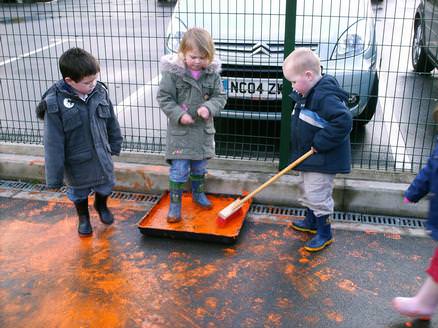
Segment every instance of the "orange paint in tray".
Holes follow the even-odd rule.
[[[166,191],[155,206],[139,221],[137,225],[140,231],[145,235],[171,237],[172,238],[180,238],[195,239],[215,242],[230,243],[235,242],[243,225],[248,210],[252,201],[248,201],[242,206],[242,210],[231,219],[225,224],[219,224],[217,218],[220,211],[236,199],[230,195],[210,194],[207,195],[213,206],[212,209],[205,209],[201,207],[193,202],[191,193],[184,192],[182,198],[181,222],[175,223],[167,223],[167,217],[170,201],[170,195]]]

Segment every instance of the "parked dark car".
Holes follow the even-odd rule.
[[[414,21],[414,34],[412,44],[412,64],[415,72],[431,72],[433,69],[438,68],[438,0],[421,0],[416,10]]]

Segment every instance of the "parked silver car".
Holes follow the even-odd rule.
[[[274,140],[279,134],[279,127],[269,123],[279,122],[281,116],[282,64],[284,57],[285,13],[286,0],[244,0],[240,1],[218,0],[179,0],[176,5],[170,22],[167,28],[166,53],[176,52],[182,36],[187,29],[193,26],[203,27],[209,31],[214,39],[217,52],[222,61],[224,86],[228,94],[227,105],[220,115],[226,122],[225,127],[233,126],[235,133],[245,135],[249,133],[241,122],[245,121],[250,130],[255,129],[259,131],[271,130],[269,138],[275,133]],[[330,1],[315,0],[309,1],[297,0],[295,47],[309,47],[319,55],[324,72],[334,75],[345,90],[350,94],[348,106],[356,120],[356,125],[366,124],[375,113],[378,93],[378,80],[376,68],[375,21],[370,0]]]
[[[438,68],[438,1],[434,0],[422,0],[417,7],[414,20],[414,34],[412,44],[412,64],[416,72],[431,72],[434,68]]]

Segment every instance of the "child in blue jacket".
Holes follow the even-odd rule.
[[[296,230],[316,234],[303,248],[312,252],[321,250],[333,242],[331,227],[329,217],[334,211],[334,201],[332,195],[334,184],[334,178],[337,173],[349,173],[351,165],[350,134],[352,127],[352,116],[345,104],[349,94],[341,89],[336,79],[329,75],[322,75],[319,57],[309,48],[297,48],[286,58],[283,64],[283,75],[292,83],[293,91],[291,97],[295,103],[291,121],[291,161],[295,160],[309,150],[313,149],[315,153],[304,162],[297,167],[301,177],[303,194],[300,202],[307,210],[304,220],[293,221],[292,227]]]
[[[91,236],[92,230],[88,209],[88,195],[94,190],[95,198],[94,206],[98,213],[101,221],[109,226],[114,220],[113,216],[107,206],[107,198],[111,194],[115,181],[112,155],[119,155],[122,143],[121,131],[110,100],[105,85],[97,80],[100,69],[99,63],[91,54],[80,48],[71,48],[62,54],[59,60],[59,68],[63,79],[58,81],[46,91],[37,107],[37,116],[44,121],[44,142],[46,183],[49,188],[58,188],[62,186],[64,175],[67,182],[67,196],[74,203],[79,217],[78,232],[80,236]]]
[[[438,144],[437,144],[425,167],[423,167],[409,187],[405,192],[404,203],[414,202],[415,203],[428,194],[430,194],[428,219],[426,223],[426,227],[431,237],[438,242]],[[436,248],[428,269],[426,271],[429,275],[415,297],[397,297],[392,300],[393,306],[399,313],[412,317],[430,318],[436,311],[438,307],[438,248]],[[438,123],[438,106],[434,112],[435,119]]]

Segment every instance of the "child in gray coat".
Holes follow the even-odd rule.
[[[160,107],[168,118],[166,159],[171,165],[169,177],[170,196],[171,200],[167,219],[169,223],[179,222],[181,218],[181,198],[185,183],[190,175],[193,201],[204,208],[211,208],[211,204],[204,192],[204,182],[206,172],[207,160],[215,155],[214,137],[215,133],[213,118],[226,104],[226,96],[220,79],[220,62],[215,57],[215,50],[212,38],[208,32],[199,28],[191,28],[184,35],[177,54],[163,56],[161,60],[161,72],[162,76],[157,97]]]
[[[108,225],[113,224],[114,218],[107,206],[107,199],[110,194],[115,183],[112,155],[120,155],[122,140],[120,128],[111,103],[106,86],[97,80],[100,69],[99,63],[91,54],[80,48],[71,48],[62,54],[59,60],[59,66],[63,79],[58,81],[46,91],[37,107],[37,116],[44,121],[44,140],[46,183],[49,188],[58,188],[62,186],[65,174],[68,187],[67,196],[75,205],[79,218],[78,232],[80,236],[91,236],[92,230],[88,209],[88,196],[93,190],[95,193],[94,206],[98,213],[101,221]]]

